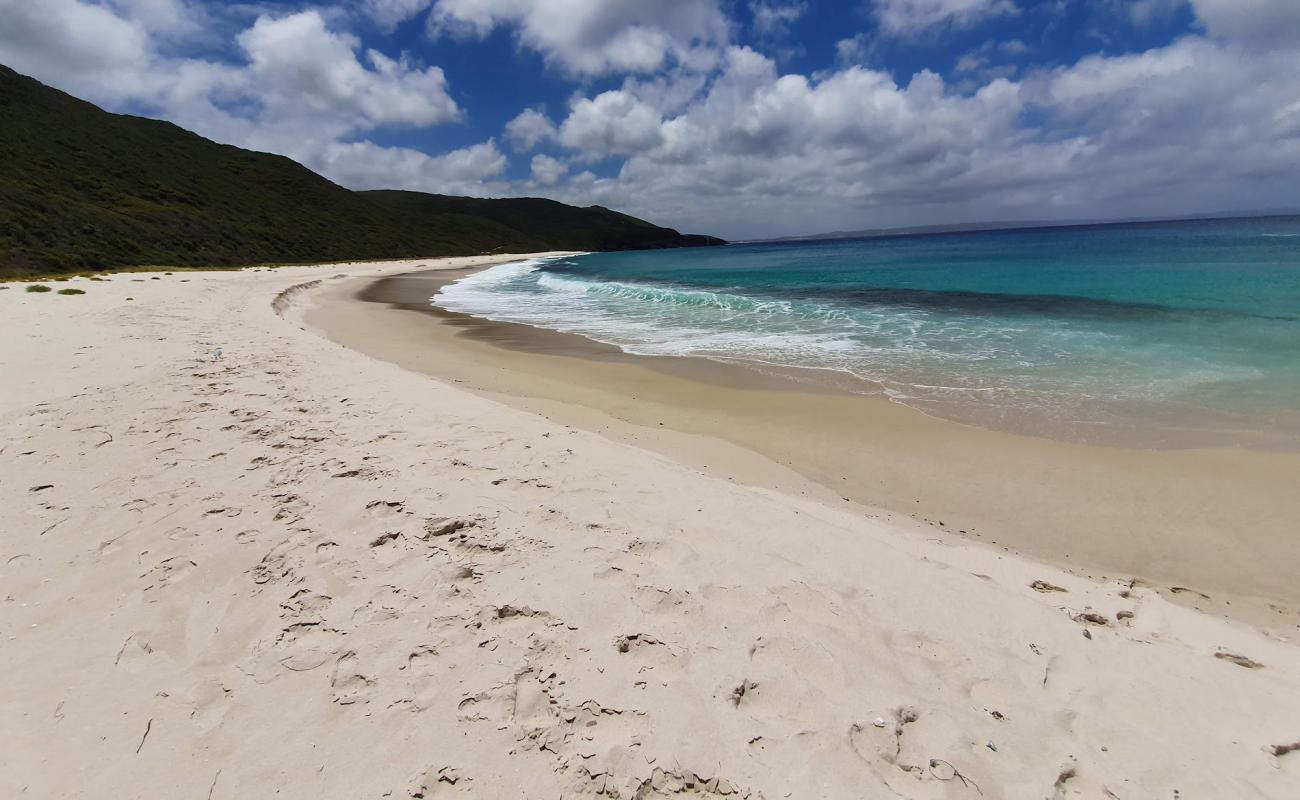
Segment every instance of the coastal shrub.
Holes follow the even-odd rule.
[[[25,291],[29,293],[44,293],[52,291],[50,287],[38,284],[28,285]]]
[[[58,290],[57,294],[64,295],[83,295],[87,292],[83,290],[69,287]]]

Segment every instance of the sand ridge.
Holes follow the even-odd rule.
[[[0,346],[0,366],[17,378],[0,398],[2,522],[0,648],[9,686],[0,701],[1,789],[6,796],[57,797],[894,797],[1256,797],[1294,797],[1300,782],[1300,754],[1268,750],[1300,738],[1300,651],[1291,643],[1169,603],[1142,585],[1090,581],[962,540],[922,538],[841,507],[711,478],[656,455],[552,422],[352,352],[305,331],[300,314],[315,292],[341,279],[412,268],[393,263],[150,277],[118,275],[71,298],[0,292],[10,334]]]

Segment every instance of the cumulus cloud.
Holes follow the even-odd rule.
[[[974,87],[952,84],[925,70],[900,83],[887,73],[854,65],[813,76],[780,73],[773,61],[747,48],[730,48],[718,75],[682,113],[662,116],[653,135],[654,114],[643,111],[622,149],[629,154],[616,178],[586,182],[580,189],[597,200],[663,219],[736,235],[927,221],[1164,213],[1295,203],[1300,161],[1300,87],[1276,77],[1300,73],[1300,49],[1259,51],[1192,35],[1163,48],[1122,56],[1094,55],[1069,66],[1033,71],[1019,80],[996,77]],[[601,103],[576,102],[561,128],[602,129],[593,120],[621,119],[643,98],[623,91]],[[560,137],[561,142],[589,158],[611,153],[608,137]],[[988,53],[1018,53],[1021,43],[993,43],[979,50]],[[764,219],[760,226],[736,220]]]
[[[427,189],[484,193],[486,182],[503,173],[507,161],[493,140],[433,157],[415,149],[382,147],[357,137],[384,126],[430,127],[462,120],[464,113],[452,96],[443,70],[362,47],[355,36],[332,28],[320,11],[310,10],[284,16],[260,15],[233,38],[238,61],[217,61],[171,55],[175,44],[197,34],[209,17],[202,7],[180,0],[52,0],[39,4],[16,0],[0,0],[0,63],[111,107],[123,105],[168,119],[218,141],[285,154],[334,179],[352,186],[418,186]]]
[[[894,34],[913,34],[942,25],[961,27],[995,16],[1020,14],[1020,8],[1011,0],[875,0],[874,13],[881,26],[886,32]]]
[[[365,51],[365,65],[355,56],[360,44],[354,37],[329,31],[318,11],[308,11],[282,18],[260,17],[253,26],[239,35],[238,41],[249,59],[248,75],[267,111],[283,118],[301,119],[303,115],[349,115],[357,127],[372,127],[383,124],[398,123],[423,126],[459,119],[462,113],[447,91],[447,83],[442,70],[434,66],[422,70],[403,60],[394,60],[373,49]]]
[[[327,142],[317,146],[303,157],[306,162],[343,184],[355,189],[394,188],[456,194],[479,195],[500,193],[502,188],[491,182],[507,167],[507,160],[493,140],[433,156],[411,148],[383,147],[367,141],[355,142]]]
[[[517,150],[525,152],[534,148],[541,142],[555,138],[557,131],[551,120],[541,111],[537,109],[526,109],[506,124],[505,132],[513,147]]]
[[[835,43],[837,62],[842,65],[854,65],[866,63],[872,51],[872,40],[865,34],[859,33],[854,36],[839,40]]]
[[[555,184],[568,170],[568,165],[559,159],[542,154],[536,154],[531,161],[531,175],[533,180],[540,185],[547,186]]]
[[[26,0],[0,0],[0,50],[5,64],[21,72],[45,76],[49,80],[84,91],[96,89],[144,69],[149,61],[149,39],[143,25],[120,16],[108,7],[71,0],[48,0],[39,4]]]
[[[163,36],[169,39],[183,39],[201,35],[205,24],[211,20],[203,7],[189,0],[110,0],[109,5],[125,17],[132,20],[153,34]]]
[[[583,156],[594,159],[617,155],[625,155],[652,149],[662,141],[661,120],[659,112],[623,89],[602,93],[594,98],[577,100],[559,131],[558,140],[566,146],[581,152]]]
[[[635,73],[651,72],[671,61],[705,68],[711,64],[713,49],[728,38],[728,22],[715,0],[622,0],[616,3],[603,0],[437,0],[430,17],[436,32],[464,33],[483,36],[499,26],[510,26],[523,46],[541,53],[548,62],[566,72],[579,75],[598,75],[612,72]]]

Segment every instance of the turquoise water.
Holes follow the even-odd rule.
[[[600,254],[498,266],[447,287],[433,300],[436,306],[473,315],[575,333],[637,353],[702,357],[732,362],[885,397],[937,415],[997,427],[1099,441],[1178,444],[1231,443],[1290,448],[1300,442],[1300,217],[1087,226]]]

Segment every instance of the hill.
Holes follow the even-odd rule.
[[[398,191],[354,192],[337,185],[285,157],[218,144],[167,122],[111,113],[0,66],[0,245],[0,277],[142,265],[189,267],[462,255],[493,251],[612,250],[722,244],[712,237],[690,236],[597,206],[579,208],[540,198],[478,199]]]

